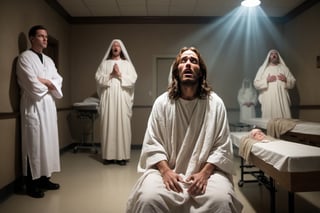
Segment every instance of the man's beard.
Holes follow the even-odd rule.
[[[279,64],[279,62],[280,62],[278,58],[272,58],[271,61],[271,63],[275,64]]]
[[[197,84],[199,79],[193,80],[188,79],[186,80],[180,81],[181,86],[193,86]]]
[[[120,51],[116,50],[113,50],[112,52],[113,56],[119,56],[120,55]]]

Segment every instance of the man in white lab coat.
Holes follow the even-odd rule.
[[[21,89],[21,99],[20,103],[22,143],[22,161],[23,175],[27,177],[26,186],[26,193],[32,197],[39,198],[44,196],[44,190],[54,190],[59,188],[59,184],[54,183],[49,180],[53,172],[60,172],[59,142],[58,138],[57,115],[55,103],[55,98],[62,98],[63,95],[61,90],[62,84],[62,77],[58,73],[53,60],[43,53],[43,49],[47,47],[48,41],[48,36],[46,28],[40,25],[36,25],[31,28],[29,32],[29,39],[31,43],[31,48],[25,51],[19,56],[17,64],[17,72],[18,82]]]

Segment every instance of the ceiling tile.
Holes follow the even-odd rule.
[[[223,16],[240,6],[241,0],[56,0],[72,17],[101,16]],[[304,2],[306,0],[262,0],[261,7],[268,16],[283,16]]]

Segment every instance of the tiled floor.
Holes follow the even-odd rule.
[[[140,150],[133,150],[131,160],[126,166],[112,165],[102,165],[99,154],[90,153],[90,151],[79,151],[78,153],[68,152],[62,154],[61,158],[62,172],[54,174],[52,181],[60,183],[62,189],[55,191],[49,191],[45,193],[45,197],[41,199],[35,199],[22,194],[14,194],[0,204],[0,212],[3,213],[121,213],[125,212],[126,201],[132,187],[139,176],[136,171]],[[259,213],[269,212],[269,193],[264,186],[260,186],[256,183],[249,183],[240,188],[238,187],[237,183],[239,179],[239,158],[235,157],[236,176],[234,176],[235,190],[244,207],[244,213],[260,212]],[[320,212],[320,192],[309,192],[307,193],[297,193],[295,196],[295,212],[312,213]],[[287,207],[287,192],[278,187],[276,203],[277,212],[283,213],[288,212]]]

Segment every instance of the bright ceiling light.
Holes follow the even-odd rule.
[[[261,1],[259,0],[243,0],[241,3],[242,6],[247,7],[255,7],[260,5]]]

